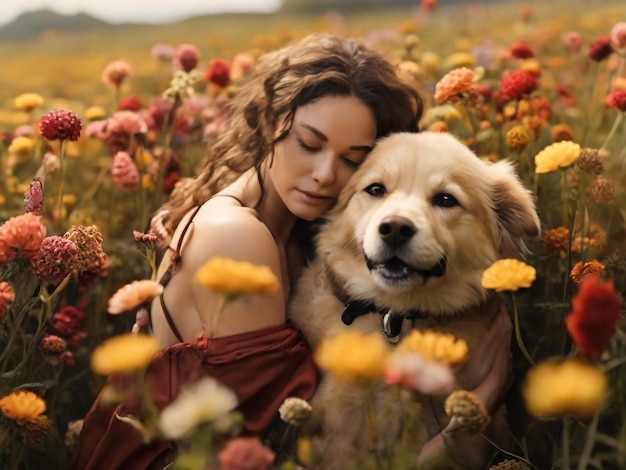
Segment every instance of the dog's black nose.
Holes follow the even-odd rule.
[[[391,247],[397,247],[407,242],[418,231],[411,221],[405,217],[399,216],[389,216],[382,220],[379,226],[379,234],[384,242]]]

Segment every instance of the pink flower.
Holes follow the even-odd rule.
[[[68,110],[58,109],[54,109],[44,115],[40,118],[39,125],[40,132],[43,137],[50,141],[59,140],[65,140],[76,141],[80,138],[80,134],[82,129],[82,122],[74,112]]]
[[[145,134],[147,131],[147,125],[143,119],[135,112],[126,110],[122,110],[114,113],[108,121],[108,131],[111,132],[122,133],[131,135],[134,134]]]
[[[396,353],[392,355],[385,372],[385,382],[392,384],[399,384],[414,389],[419,392],[429,395],[445,395],[451,392],[454,386],[455,379],[453,373],[450,368],[446,365],[424,359],[422,355],[414,353]]]
[[[601,36],[592,42],[589,47],[588,56],[591,59],[596,62],[600,62],[606,58],[613,53],[613,49],[611,45],[611,36]]]
[[[3,281],[0,284],[0,319],[6,314],[6,308],[8,304],[14,302],[15,298],[15,294],[10,283]]]
[[[25,193],[24,198],[24,213],[30,213],[38,214],[41,212],[43,205],[43,183],[38,179],[34,179],[29,185]]]
[[[565,46],[570,52],[574,53],[578,53],[581,48],[583,43],[583,39],[581,33],[577,31],[566,32],[563,38],[563,42]]]
[[[50,322],[56,331],[57,331],[66,338],[71,337],[79,332],[79,330],[85,318],[85,314],[76,307],[67,305],[58,312],[53,315]]]
[[[116,291],[110,298],[108,302],[108,312],[111,314],[119,314],[125,311],[132,310],[151,300],[162,293],[164,287],[159,283],[152,280],[137,280],[125,285]]]
[[[105,140],[110,136],[110,132],[108,129],[108,118],[103,120],[98,120],[90,122],[85,129],[85,133],[87,137],[92,138],[99,138]]]
[[[48,354],[59,355],[65,350],[66,344],[65,340],[55,335],[48,334],[44,336],[42,340],[42,344],[44,351],[48,353]]]
[[[14,138],[17,137],[23,136],[24,137],[33,137],[34,135],[34,130],[33,126],[26,124],[18,126],[15,130],[13,134]]]
[[[452,70],[443,77],[440,80],[436,85],[434,97],[438,105],[448,101],[455,102],[458,96],[473,91],[475,86],[474,80],[475,76],[474,72],[467,68],[463,67]]]
[[[626,49],[626,22],[620,22],[615,24],[612,28],[610,33],[611,41],[613,48],[620,51]]]
[[[265,470],[270,468],[273,463],[275,456],[274,452],[263,445],[257,437],[237,437],[228,441],[218,456],[220,470]]]
[[[194,69],[198,64],[200,57],[200,52],[194,45],[190,44],[181,44],[176,48],[173,60],[173,64],[175,68],[188,72]]]
[[[118,187],[128,192],[134,191],[138,187],[140,180],[140,176],[136,165],[127,152],[121,151],[116,153],[113,159],[112,173],[113,181]]]
[[[224,87],[228,85],[230,81],[230,65],[228,61],[224,59],[216,58],[218,59],[212,59],[209,64],[207,70],[205,74],[205,79],[209,82],[213,83],[221,87]]]
[[[618,88],[609,94],[606,100],[606,104],[611,107],[616,109],[621,112],[626,112],[626,89]]]
[[[121,60],[117,60],[112,62],[107,65],[103,71],[102,75],[102,79],[105,84],[112,87],[116,88],[120,87],[124,80],[128,77],[132,75],[132,69],[130,65],[126,62]]]
[[[32,213],[25,213],[25,214],[10,218],[0,228],[0,262],[8,262],[12,260],[18,252],[22,252],[25,258],[30,259],[35,254],[46,235],[46,228],[41,221],[41,217]],[[14,252],[11,256],[11,250]]]
[[[174,57],[175,51],[174,47],[168,44],[163,43],[159,43],[154,45],[151,50],[151,56],[159,61],[168,63],[172,61],[173,57]]]
[[[523,70],[518,70],[507,73],[502,79],[500,86],[501,90],[506,97],[512,100],[520,100],[528,95],[537,88],[537,81],[533,75]]]
[[[36,253],[30,260],[34,274],[41,279],[50,283],[55,286],[59,285],[67,275],[77,269],[78,263],[78,248],[75,243],[61,236],[51,236],[44,239]]]

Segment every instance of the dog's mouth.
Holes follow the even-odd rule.
[[[368,268],[372,274],[376,274],[386,282],[394,284],[404,284],[419,276],[425,280],[431,277],[441,277],[445,274],[447,266],[447,259],[445,255],[436,263],[432,267],[427,269],[419,268],[410,265],[397,257],[393,257],[381,262],[376,262],[365,256]]]

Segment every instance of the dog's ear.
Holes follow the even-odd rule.
[[[512,165],[504,160],[490,165],[489,170],[492,181],[491,187],[492,191],[491,197],[497,220],[497,228],[499,240],[498,250],[501,256],[517,256],[524,247],[523,238],[528,237],[534,237],[538,235],[541,227],[539,218],[537,214],[533,194],[526,189],[516,174]]]

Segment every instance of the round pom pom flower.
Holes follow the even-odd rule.
[[[436,85],[434,97],[437,104],[442,104],[448,101],[454,101],[460,95],[471,92],[475,86],[475,75],[473,71],[466,67],[462,67],[451,71],[444,76]]]
[[[33,392],[26,390],[18,390],[0,398],[0,408],[7,418],[14,420],[18,424],[23,425],[34,420],[46,411],[46,404],[44,400]]]
[[[571,31],[564,34],[563,39],[563,43],[568,50],[573,53],[578,53],[581,48],[583,43],[583,39],[581,33],[577,31]]]
[[[312,412],[312,406],[306,401],[297,397],[289,397],[284,400],[279,409],[279,414],[283,422],[296,426],[299,426],[308,420]]]
[[[527,42],[523,41],[517,41],[510,45],[510,52],[512,56],[518,59],[524,59],[531,58],[535,56],[535,52]]]
[[[44,239],[41,244],[35,255],[30,261],[34,274],[41,279],[55,286],[59,285],[67,275],[76,270],[78,265],[78,248],[75,243],[70,240],[60,236],[51,236]]]
[[[614,108],[623,113],[626,113],[626,89],[617,88],[608,95],[606,99],[606,104],[610,107]]]
[[[519,100],[529,95],[537,88],[537,82],[534,76],[529,72],[522,70],[517,70],[508,73],[503,77],[500,84],[500,88],[504,96],[512,100]]]
[[[14,138],[8,148],[9,153],[21,155],[25,154],[29,154],[34,149],[35,145],[34,141],[29,137],[23,136],[19,136]]]
[[[621,51],[626,50],[626,22],[617,22],[611,29],[610,36],[612,45],[616,50]]]
[[[46,228],[41,221],[41,217],[32,213],[26,213],[21,215],[10,218],[0,228],[0,262],[8,262],[12,260],[19,251],[28,259],[34,256],[46,235]]]
[[[146,335],[138,335],[131,333],[127,333],[110,338],[104,342],[93,351],[91,358],[91,369],[98,374],[105,375],[109,375],[119,372],[129,372],[144,368],[161,348],[158,340],[152,336]]]
[[[221,87],[224,87],[228,85],[230,81],[230,65],[228,61],[224,59],[217,58],[210,61],[205,75],[205,79],[209,82],[213,83]]]
[[[493,289],[497,291],[516,291],[520,288],[525,288],[530,287],[536,278],[536,272],[535,268],[521,261],[514,259],[501,259],[492,264],[488,269],[483,272],[481,284],[486,289]]]
[[[25,93],[15,97],[14,104],[17,109],[21,111],[29,112],[36,108],[40,106],[44,103],[44,99],[41,95],[34,93]]]
[[[604,270],[605,266],[601,263],[597,261],[578,261],[572,268],[570,272],[570,276],[576,284],[580,284],[583,280],[589,276],[599,276]]]
[[[107,85],[114,88],[119,88],[126,78],[132,75],[133,72],[131,66],[126,62],[122,60],[117,60],[108,64],[103,70],[102,77],[103,82]]]
[[[149,301],[163,292],[163,286],[158,282],[151,280],[136,280],[118,289],[110,298],[108,304],[108,312],[112,314],[119,314],[125,311],[132,310]]]
[[[535,156],[536,173],[541,174],[555,171],[559,169],[568,167],[576,161],[580,155],[581,151],[580,145],[571,141],[561,141],[552,144],[546,147]]]
[[[57,140],[64,140],[77,141],[80,137],[82,129],[82,122],[74,112],[67,110],[59,109],[55,109],[50,111],[41,117],[39,123],[39,127],[41,135],[48,140],[52,141]]]
[[[588,52],[588,57],[592,60],[596,62],[601,62],[613,53],[613,48],[611,44],[611,37],[607,35],[599,37],[590,44]]]
[[[519,151],[523,151],[528,145],[531,139],[531,134],[528,128],[522,125],[516,125],[507,132],[505,137],[507,146],[514,150]]]
[[[176,68],[188,73],[196,67],[200,59],[200,53],[197,47],[191,44],[180,44],[175,50],[173,59],[173,63]]]
[[[115,185],[127,192],[132,192],[139,186],[140,178],[139,172],[136,165],[127,152],[119,151],[114,155],[111,174]]]
[[[474,434],[484,430],[487,425],[491,420],[485,406],[479,398],[474,393],[464,390],[457,390],[450,394],[445,402],[445,412],[450,417],[453,430],[464,430]]]
[[[271,468],[275,458],[274,452],[263,444],[258,437],[236,437],[228,441],[218,455],[218,460],[220,464],[219,470],[244,469],[267,470]]]

